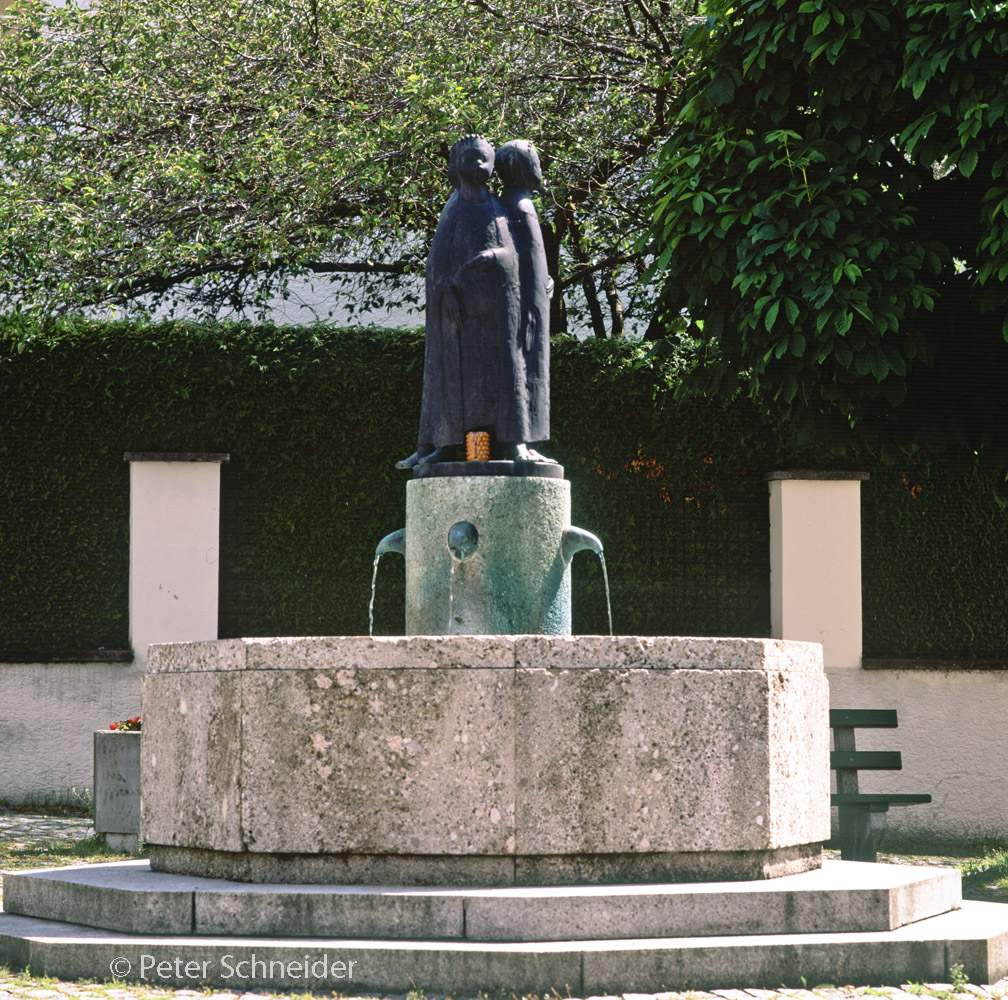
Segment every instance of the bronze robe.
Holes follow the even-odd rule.
[[[442,211],[427,261],[424,377],[418,441],[421,446],[443,447],[463,442],[466,431],[490,430],[498,442],[523,442],[528,440],[528,396],[523,339],[521,335],[521,295],[518,258],[506,211],[500,201],[484,188],[476,200],[465,200],[457,188]]]

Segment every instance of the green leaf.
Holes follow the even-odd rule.
[[[881,383],[890,372],[890,365],[884,353],[880,348],[876,347],[869,352],[867,360],[870,372],[875,378],[877,382]]]
[[[728,104],[732,101],[735,93],[735,85],[729,73],[722,69],[715,76],[708,87],[707,92],[708,99],[713,106],[718,107]]]
[[[977,151],[972,149],[963,153],[958,160],[957,165],[959,172],[965,177],[970,177],[975,169],[979,158]]]
[[[797,394],[798,388],[798,382],[793,372],[787,372],[783,381],[780,394],[785,403],[791,403]]]
[[[838,341],[834,347],[834,354],[839,365],[844,368],[850,368],[854,358],[853,348],[845,341]]]
[[[774,300],[771,304],[765,315],[764,321],[767,332],[771,331],[778,316],[779,310],[781,305],[780,300]]]

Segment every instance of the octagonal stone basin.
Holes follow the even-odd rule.
[[[142,829],[154,869],[259,882],[503,886],[766,878],[820,867],[822,841],[829,836],[828,692],[819,644],[774,640],[615,636],[413,636],[226,640],[153,646],[143,684]]]

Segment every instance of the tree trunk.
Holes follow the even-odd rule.
[[[604,271],[603,284],[609,305],[612,323],[610,337],[622,339],[625,335],[625,329],[623,307],[618,291],[612,267]]]
[[[560,283],[559,264],[560,245],[566,226],[566,220],[560,211],[555,213],[553,225],[541,218],[540,225],[544,243],[548,272],[554,283],[554,290],[550,305],[550,334],[567,333],[567,319],[565,305]]]
[[[595,336],[600,339],[605,339],[607,335],[605,323],[594,280],[590,272],[585,275],[581,282],[587,303]],[[572,219],[569,226],[572,247],[577,263],[586,265],[590,262],[584,247],[582,235],[579,227]]]

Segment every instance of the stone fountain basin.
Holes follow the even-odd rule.
[[[142,831],[155,870],[257,882],[501,886],[772,878],[821,866],[821,842],[829,836],[828,691],[819,644],[774,640],[615,636],[412,636],[225,640],[153,646],[143,684]]]

